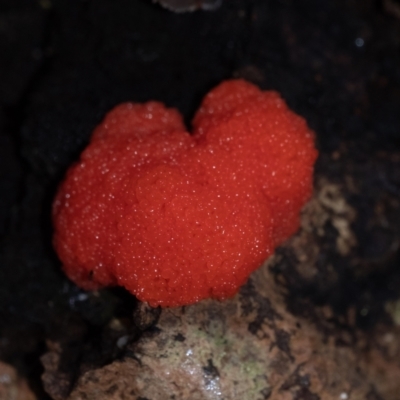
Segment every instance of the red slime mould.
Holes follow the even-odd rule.
[[[303,118],[290,111],[277,92],[260,90],[255,86],[242,80],[225,81],[207,94],[193,121],[193,135],[188,134],[179,113],[157,102],[121,104],[108,113],[102,123],[94,130],[90,143],[77,162],[69,170],[57,193],[53,207],[54,247],[69,278],[84,289],[94,289],[107,286],[120,285],[150,305],[167,307],[191,304],[205,298],[224,299],[234,295],[252,272],[285,240],[299,228],[299,211],[312,193],[313,167],[317,154],[314,145],[314,136]]]

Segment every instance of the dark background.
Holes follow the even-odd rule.
[[[181,110],[188,125],[201,99],[207,91],[224,79],[241,76],[264,88],[278,90],[294,110],[305,117],[316,134],[322,161],[346,147],[349,159],[365,161],[379,154],[396,154],[400,149],[400,20],[384,0],[225,0],[218,10],[176,14],[146,0],[0,0],[0,358],[16,366],[42,398],[46,398],[40,383],[41,366],[39,358],[45,349],[46,339],[60,333],[61,320],[77,319],[87,328],[87,341],[96,342],[105,323],[115,314],[129,315],[136,301],[121,291],[106,291],[93,301],[65,278],[51,246],[50,207],[56,188],[67,168],[85,146],[93,129],[112,106],[124,101],[158,100]],[[398,254],[381,275],[359,279],[345,271],[349,287],[337,293],[337,287],[328,288],[322,296],[317,283],[301,293],[316,302],[331,304],[339,313],[370,292],[382,302],[389,297],[397,298],[399,281]],[[397,197],[400,192],[400,172],[390,171],[394,179],[384,187]],[[359,252],[375,251],[376,237],[361,236],[366,240],[360,246]],[[340,174],[319,161],[317,170]],[[117,355],[105,352],[106,357],[92,362],[104,363]],[[391,0],[392,7],[400,7],[398,0]],[[366,328],[374,324],[372,320],[363,322]],[[368,202],[360,206],[368,214]]]

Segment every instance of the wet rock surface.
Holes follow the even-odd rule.
[[[400,288],[399,252],[400,230],[400,113],[400,31],[394,1],[353,1],[238,0],[224,1],[214,11],[176,14],[146,0],[97,1],[65,0],[1,0],[0,5],[0,311],[0,399],[28,398],[47,399],[269,399],[339,399],[397,400],[400,391],[399,366]],[[68,166],[74,161],[105,112],[119,102],[157,99],[182,110],[188,123],[204,94],[224,78],[243,77],[265,88],[278,90],[294,110],[305,117],[316,132],[320,156],[316,169],[315,195],[304,211],[301,231],[277,251],[275,256],[254,275],[235,298],[223,303],[207,301],[190,307],[164,310],[150,309],[120,289],[86,293],[67,281],[51,248],[50,206],[57,186]]]
[[[18,375],[18,372],[12,366],[2,362],[0,362],[0,398],[6,400],[36,400],[36,397],[32,391],[29,387],[25,379]]]
[[[199,10],[199,9],[206,10],[213,10],[217,8],[222,4],[222,0],[152,0],[159,3],[166,8],[171,10],[175,12],[185,12]]]

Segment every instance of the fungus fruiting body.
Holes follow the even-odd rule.
[[[90,142],[77,163],[70,168],[58,191],[53,206],[54,246],[68,277],[85,290],[120,284],[140,299],[154,306],[177,306],[190,304],[206,298],[224,299],[235,294],[251,273],[286,239],[298,229],[300,210],[312,193],[313,167],[317,154],[312,133],[303,118],[290,111],[277,92],[259,90],[256,86],[241,80],[224,81],[206,96],[193,121],[193,135],[188,134],[179,113],[157,102],[141,104],[125,103],[114,108],[94,131]]]

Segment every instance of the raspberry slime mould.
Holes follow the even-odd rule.
[[[193,134],[187,132],[179,112],[154,101],[143,104],[124,103],[111,110],[93,133],[89,144],[75,164],[71,166],[58,190],[53,206],[54,246],[67,276],[80,287],[88,290],[117,285],[123,286],[139,299],[153,306],[178,306],[190,304],[206,298],[223,299],[233,296],[248,277],[278,246],[299,228],[299,212],[312,193],[313,168],[317,155],[314,144],[314,135],[303,119],[290,110],[277,92],[264,91],[242,80],[231,80],[222,83],[207,94],[193,120]]]

